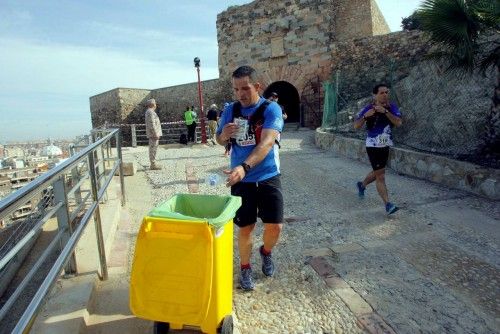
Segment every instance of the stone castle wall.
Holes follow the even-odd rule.
[[[372,30],[373,35],[381,35],[386,34],[390,32],[390,29],[383,15],[378,6],[374,0],[372,0],[371,3],[372,28]]]
[[[390,30],[375,1],[348,1],[331,1],[333,10],[335,14],[334,38],[338,41],[383,34],[388,34]]]
[[[194,106],[199,110],[198,83],[190,83],[181,85],[151,90],[119,88],[94,96],[90,97],[90,104],[93,127],[99,127],[108,124],[143,124],[147,100],[153,98],[157,101],[157,112],[162,122],[169,122],[182,120],[184,110],[188,106]],[[202,81],[202,87],[204,106],[204,111],[208,111],[209,106],[214,103],[220,106],[228,100],[220,100],[218,95],[220,90],[218,79]]]
[[[328,67],[331,62],[331,42],[369,36],[373,36],[375,30],[378,34],[390,31],[383,17],[372,0],[344,0],[270,1],[258,0],[246,5],[232,7],[218,15],[217,24],[219,51],[219,71],[221,77],[227,77],[231,71],[241,65],[252,64],[259,70],[265,72],[271,70],[277,66],[301,66],[301,71],[307,74],[313,74],[318,67]]]
[[[140,113],[144,114],[145,101],[152,98],[152,90],[144,90],[124,88],[119,88],[120,109],[119,118],[115,124],[129,123],[133,123],[129,116],[133,115]]]
[[[410,73],[411,69],[419,64],[427,53],[429,48],[427,40],[422,33],[417,31],[407,32],[402,31],[388,34],[332,43],[331,48],[332,67],[330,72],[332,76],[339,70],[340,82],[340,92],[344,99],[351,101],[370,95],[374,84],[382,82],[389,83],[399,81]]]
[[[162,122],[178,121],[183,120],[183,115],[187,106],[194,106],[199,110],[198,83],[191,83],[181,85],[153,90],[151,96],[156,99],[158,106],[157,112]],[[202,84],[202,91],[204,108],[205,114],[208,110],[210,105],[214,103],[220,106],[224,101],[218,101],[216,96],[217,92],[218,79],[203,81]],[[145,112],[142,109],[142,114]]]
[[[481,167],[481,166],[436,155],[408,150],[398,147],[391,147],[388,165],[394,171],[402,174],[416,177],[457,189],[466,191],[480,195],[495,200],[500,200],[500,170],[498,169]],[[369,166],[369,163],[366,152],[365,141],[360,139],[343,137],[342,135],[335,134],[316,129],[315,142],[318,147],[327,150],[331,150],[340,155],[346,157],[364,162]]]
[[[330,79],[337,70],[341,70],[342,92],[346,98],[356,98],[366,95],[375,82],[388,80],[390,59],[394,60],[398,68],[397,79],[405,76],[409,70],[408,66],[417,61],[425,52],[425,43],[419,34],[405,32],[377,36],[373,34],[388,32],[388,28],[374,0],[320,0],[270,1],[258,0],[246,5],[233,6],[217,16],[220,80],[203,81],[205,109],[212,103],[220,104],[232,98],[231,86],[227,84],[234,69],[244,64],[253,65],[259,72],[264,91],[271,84],[281,81],[287,82],[294,86],[300,99],[301,118],[303,125],[313,127],[320,126],[323,104],[322,82]],[[118,98],[113,91],[90,98],[93,126],[101,126],[106,118],[109,123],[143,123],[144,101],[152,97],[157,99],[159,115],[162,121],[180,120],[186,105],[198,105],[197,83],[182,85],[148,91],[118,89]],[[105,115],[109,112],[109,120]]]
[[[264,90],[274,82],[284,81],[294,85],[301,100],[301,118],[304,125],[313,127],[319,125],[321,119],[322,101],[322,82],[329,79],[335,69],[343,62],[351,64],[356,62],[349,48],[345,47],[341,50],[336,50],[338,44],[347,43],[353,38],[367,38],[366,43],[380,41],[370,39],[376,34],[388,33],[389,29],[375,2],[371,0],[336,0],[280,1],[272,2],[259,0],[246,5],[232,7],[218,15],[217,22],[219,53],[219,67],[220,77],[227,79],[235,68],[242,65],[251,65],[257,69]],[[371,52],[362,42],[363,49],[359,53]],[[404,53],[394,44],[397,53]],[[406,36],[398,35],[404,40]]]
[[[328,54],[328,45],[332,37],[332,26],[330,1],[320,0],[313,1],[277,1],[273,2],[265,1],[255,1],[246,5],[232,7],[217,16],[217,23],[219,54],[219,70],[221,77],[226,77],[236,68],[242,65],[252,64],[259,70],[269,70],[276,66],[289,65],[309,66],[316,59],[315,55]]]
[[[91,117],[92,127],[94,128],[102,126],[106,123],[114,124],[119,123],[119,119],[118,114],[120,113],[119,88],[118,88],[90,97],[89,100],[91,113]]]

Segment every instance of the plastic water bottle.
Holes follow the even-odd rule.
[[[208,175],[207,181],[208,185],[212,186],[216,186],[216,185],[220,184],[221,180],[221,178],[219,174],[213,173],[215,174],[212,174]]]

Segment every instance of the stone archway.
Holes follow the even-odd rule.
[[[285,122],[290,123],[295,123],[300,121],[300,99],[299,94],[297,90],[293,85],[286,81],[276,81],[267,86],[263,94],[263,98],[268,98],[272,92],[277,92],[279,99],[279,104],[283,106],[286,113],[288,117]]]

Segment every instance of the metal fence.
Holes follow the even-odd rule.
[[[42,276],[43,280],[36,289],[36,293],[28,297],[29,302],[11,332],[22,333],[28,332],[43,303],[45,297],[59,277],[62,270],[67,275],[78,275],[74,250],[92,216],[95,224],[97,249],[99,254],[100,269],[99,278],[103,280],[108,278],[99,205],[105,198],[107,189],[115,173],[119,170],[121,189],[121,203],[125,205],[125,195],[121,149],[120,131],[116,129],[94,131],[87,139],[89,146],[83,141],[71,147],[73,156],[0,201],[0,220],[4,220],[6,227],[2,230],[3,242],[0,246],[0,281],[2,286],[7,285],[19,267],[45,225],[49,221],[55,221],[57,225],[57,232],[43,252],[37,256],[36,262],[8,297],[3,296],[4,302],[0,310],[0,319],[3,329],[7,329],[4,320],[14,306],[18,307],[20,296],[26,297],[30,286],[43,267],[47,267],[47,259],[56,258],[49,265],[50,270]],[[21,221],[13,221],[11,217],[13,213],[28,202],[36,202],[31,213]],[[111,150],[113,145],[117,150]]]
[[[178,121],[176,122],[171,122],[161,123],[162,131],[163,135],[160,139],[159,144],[170,144],[179,143],[181,134],[187,134],[187,129],[185,123],[182,121]],[[148,145],[148,139],[146,135],[146,128],[145,124],[131,124],[129,125],[123,125],[127,127],[130,126],[130,130],[131,146],[133,147],[145,145]],[[201,122],[198,122],[195,133],[195,141],[199,141],[201,138]],[[205,130],[208,136],[209,134],[208,123],[205,119]]]

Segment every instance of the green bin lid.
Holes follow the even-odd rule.
[[[177,194],[168,200],[160,204],[149,212],[148,216],[174,219],[179,220],[202,221],[206,221],[211,225],[218,229],[234,218],[236,212],[241,205],[241,197],[228,195],[224,196],[220,195],[186,194]]]

